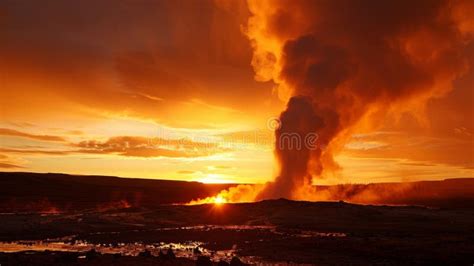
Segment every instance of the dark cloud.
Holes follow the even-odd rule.
[[[259,194],[258,199],[280,197],[291,198],[295,188],[303,186],[311,181],[311,177],[308,173],[308,161],[310,157],[311,149],[304,142],[308,135],[312,134],[324,126],[323,120],[314,111],[310,98],[300,97],[294,97],[289,100],[286,110],[280,116],[280,127],[275,130],[276,145],[276,157],[280,165],[280,171],[274,182],[266,186],[264,190]]]

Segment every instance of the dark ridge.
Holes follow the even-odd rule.
[[[122,178],[110,176],[86,176],[48,173],[0,172],[0,212],[19,211],[42,211],[49,212],[57,210],[62,211],[95,208],[134,207],[150,207],[162,204],[185,203],[195,199],[213,195],[234,184],[206,184],[195,182],[126,178]]]
[[[58,212],[91,209],[91,208],[105,210],[109,209],[141,207],[146,208],[164,204],[186,203],[194,199],[212,196],[236,184],[206,184],[195,182],[113,177],[115,176],[89,176],[46,173],[0,172],[0,212]],[[397,183],[351,184],[328,186],[316,186],[317,191],[330,191],[333,198],[326,199],[331,206],[350,206],[350,203],[381,205],[405,205],[424,206],[440,208],[474,208],[474,178],[458,178],[439,181],[428,181]],[[284,199],[265,200],[260,204],[284,204],[289,202],[297,207],[309,203],[303,201],[295,202]],[[377,191],[377,197],[364,202],[364,193],[372,194]]]

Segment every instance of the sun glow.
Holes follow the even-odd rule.
[[[221,196],[217,195],[219,196],[214,197],[213,201],[214,203],[215,204],[220,205],[228,202],[227,201],[227,200]]]
[[[206,204],[210,204],[221,205],[229,202],[228,199],[219,194],[218,195],[210,197],[203,199],[194,200],[186,204],[189,205],[193,205]]]
[[[198,179],[198,181],[203,183],[210,184],[228,183],[232,183],[232,180],[226,179],[223,175],[219,174],[215,174],[211,173],[212,174],[208,174],[202,178]]]

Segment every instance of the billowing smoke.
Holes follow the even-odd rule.
[[[358,202],[377,202],[373,198],[383,198],[388,190],[376,187],[367,192],[347,187],[354,193],[349,196],[339,191],[318,189],[311,185],[313,178],[324,178],[337,172],[340,168],[333,158],[355,130],[373,130],[389,115],[397,117],[409,111],[420,123],[426,123],[423,111],[428,100],[434,97],[441,97],[452,89],[452,82],[469,70],[474,46],[474,0],[395,0],[391,1],[361,0],[249,0],[248,5],[251,15],[248,22],[247,33],[254,51],[252,62],[258,81],[272,81],[277,85],[280,98],[288,102],[286,110],[280,114],[280,127],[276,130],[275,153],[280,169],[274,181],[263,186],[240,186],[223,191],[217,196],[191,202],[194,204],[212,202],[218,197],[223,197],[228,202],[248,201],[283,197],[294,199],[317,200],[352,200]],[[300,139],[295,141],[294,136]]]
[[[303,97],[294,97],[289,100],[286,110],[280,115],[279,126],[275,131],[276,141],[276,157],[280,165],[280,174],[273,183],[268,183],[262,192],[258,195],[259,199],[271,198],[277,195],[280,197],[291,198],[295,188],[301,187],[311,183],[311,177],[308,173],[308,163],[312,150],[317,146],[311,146],[318,137],[315,133],[324,127],[321,117],[316,114],[309,98]]]
[[[442,96],[451,89],[453,80],[465,73],[470,66],[466,58],[467,49],[472,49],[473,29],[473,5],[466,1],[428,0],[412,1],[405,0],[389,1],[360,0],[294,0],[268,1],[256,0],[249,2],[249,9],[253,15],[250,19],[247,32],[254,49],[253,65],[258,80],[264,81],[273,80],[278,86],[278,92],[281,98],[288,101],[287,109],[280,115],[281,127],[276,130],[276,156],[280,166],[280,171],[274,182],[265,186],[256,199],[285,197],[290,198],[307,198],[301,188],[310,183],[313,178],[321,178],[339,168],[332,155],[342,148],[346,138],[364,121],[364,126],[375,127],[387,113],[401,113],[412,110],[421,111],[429,98]],[[304,141],[308,135],[316,133],[318,137],[319,148],[307,147]],[[302,146],[283,145],[286,137],[292,134],[299,135]],[[422,120],[420,113],[413,114]]]

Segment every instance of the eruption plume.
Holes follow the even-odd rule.
[[[253,16],[249,21],[248,35],[253,44],[254,54],[252,64],[256,72],[256,79],[264,81],[273,80],[279,87],[279,96],[290,101],[281,116],[281,128],[276,131],[276,156],[280,166],[280,172],[275,181],[262,190],[257,199],[285,197],[290,198],[308,198],[312,178],[321,178],[339,168],[332,157],[343,145],[345,140],[362,121],[367,122],[370,114],[369,125],[373,126],[389,112],[404,112],[410,110],[421,110],[427,99],[443,95],[450,90],[452,81],[464,73],[470,67],[466,57],[468,45],[472,40],[473,29],[466,12],[473,12],[466,2],[460,1],[353,1],[337,0],[283,1],[249,1],[249,7]],[[304,144],[306,135],[317,132],[319,145],[327,148],[290,147],[281,144],[285,140],[281,137],[293,133],[298,135]],[[462,4],[468,8],[461,12]]]
[[[287,198],[292,198],[294,189],[311,183],[311,177],[308,173],[308,161],[314,146],[311,146],[318,136],[314,133],[324,127],[322,120],[315,112],[309,98],[301,97],[292,97],[288,103],[287,108],[280,116],[280,126],[275,130],[276,142],[276,156],[281,168],[280,173],[273,183],[268,183],[262,192],[258,195],[258,199],[270,198],[276,195]]]
[[[279,174],[272,183],[252,191],[257,200],[271,198],[313,199],[321,200],[322,195],[316,195],[312,183],[312,178],[323,178],[336,172],[339,168],[332,155],[340,151],[355,129],[362,130],[374,129],[388,114],[396,116],[408,112],[424,124],[423,110],[428,99],[442,96],[452,89],[452,82],[468,71],[472,64],[469,60],[473,48],[474,26],[474,6],[470,0],[427,0],[413,1],[407,0],[387,1],[365,0],[249,0],[248,5],[251,15],[246,32],[254,51],[252,63],[257,81],[272,81],[277,84],[279,97],[288,102],[286,110],[280,114],[281,127],[276,130],[275,152],[280,168]],[[299,137],[301,146],[287,144],[289,135]],[[306,139],[317,134],[317,146],[307,147]]]

